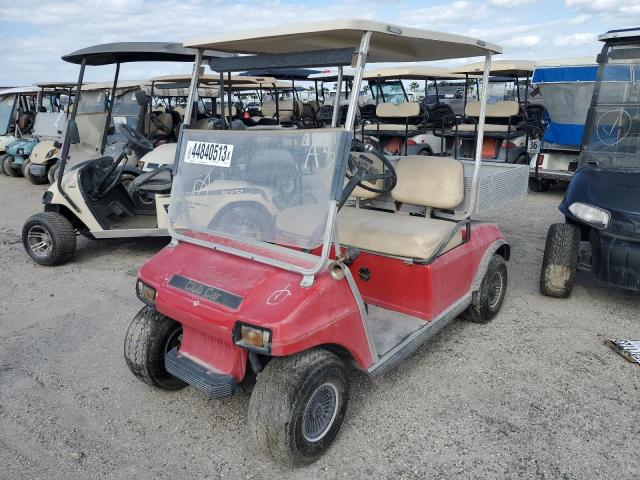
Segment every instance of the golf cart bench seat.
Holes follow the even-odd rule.
[[[493,104],[486,104],[485,118],[487,119],[485,126],[485,133],[506,133],[516,131],[521,122],[520,111],[520,104],[516,101],[500,101]],[[465,108],[465,117],[468,119],[473,119],[473,123],[461,123],[457,125],[458,132],[465,133],[472,133],[476,131],[477,127],[477,121],[480,115],[480,101],[468,102]],[[490,123],[491,118],[492,119],[507,123]]]
[[[381,103],[376,106],[376,114],[377,122],[372,124],[365,125],[364,130],[370,132],[378,131],[383,132],[408,132],[413,133],[419,129],[419,125],[409,123],[409,119],[419,120],[422,115],[419,103],[413,102],[406,102],[396,105],[392,103]],[[391,123],[390,120],[395,120],[396,122],[401,119],[406,123]],[[380,120],[386,120],[390,122],[386,123]]]
[[[159,194],[166,193],[170,193],[172,185],[172,170],[168,167],[160,167],[156,169],[142,174],[136,177],[131,183],[129,187],[130,191],[145,192]]]
[[[424,217],[361,208],[345,207],[338,214],[338,233],[341,244],[383,254],[424,260],[429,259],[446,241],[446,246],[439,253],[444,253],[463,243],[463,230],[455,231],[457,227],[456,222]],[[462,163],[452,158],[414,155],[400,159],[396,167],[397,185],[391,192],[392,197],[397,201],[402,203],[442,209],[453,209],[462,202],[464,195],[464,173]],[[354,191],[354,195],[358,197],[358,191]]]

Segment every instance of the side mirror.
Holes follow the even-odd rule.
[[[138,90],[136,91],[135,92],[135,97],[138,104],[138,105],[142,106],[146,106],[150,101],[151,100],[149,96],[142,90]]]
[[[80,144],[80,138],[76,121],[74,120],[69,120],[67,126],[66,134],[67,144]]]

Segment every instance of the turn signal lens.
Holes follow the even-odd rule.
[[[269,353],[271,345],[271,333],[269,330],[254,326],[237,323],[234,329],[233,340],[236,345],[261,353]]]
[[[154,306],[157,291],[152,287],[146,284],[140,280],[138,280],[136,286],[136,291],[138,298],[146,304],[150,306]]]

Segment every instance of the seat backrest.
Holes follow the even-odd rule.
[[[420,106],[418,102],[405,102],[398,105],[391,103],[381,103],[376,106],[376,116],[379,118],[406,118],[417,117],[421,115]]]
[[[518,115],[520,111],[520,107],[517,101],[500,101],[493,104],[487,104],[485,113],[485,117],[496,118],[509,118]],[[480,114],[480,101],[474,101],[472,102],[468,102],[465,108],[465,116],[478,118]]]
[[[291,119],[294,112],[294,107],[293,102],[290,98],[289,100],[279,100],[276,108],[276,101],[267,101],[262,104],[261,112],[264,117],[271,118],[275,118],[277,109],[279,110],[279,116],[281,121],[286,121]]]
[[[461,162],[451,157],[443,157],[416,155],[400,158],[395,168],[397,175],[397,183],[391,194],[394,200],[402,203],[442,209],[453,209],[462,203],[464,196],[464,169]]]
[[[237,115],[237,110],[235,106],[236,105],[229,105],[226,101],[225,106],[225,116],[229,117],[229,115],[231,111],[231,116],[234,117]],[[215,106],[216,111],[216,115],[219,115],[221,111],[221,105],[218,103],[216,103],[216,108]]]

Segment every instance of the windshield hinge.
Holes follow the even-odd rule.
[[[302,279],[300,286],[304,288],[308,288],[312,286],[315,280],[315,276],[313,275],[304,275]]]

